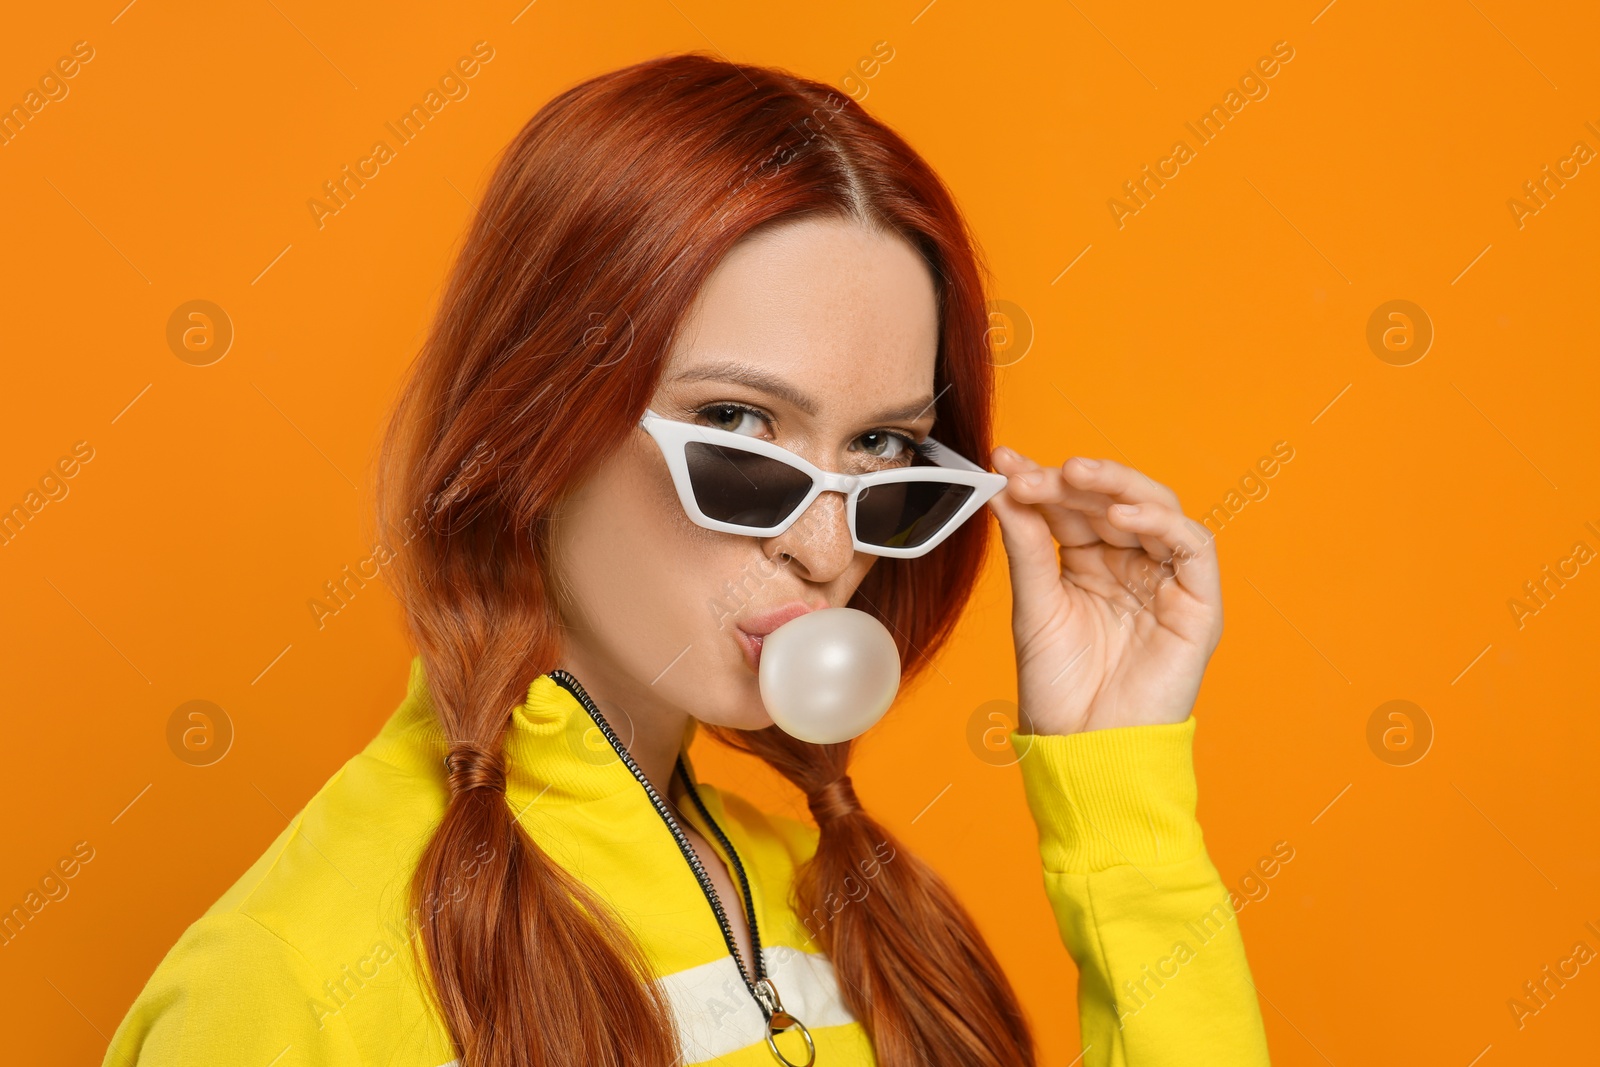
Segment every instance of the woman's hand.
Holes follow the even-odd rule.
[[[988,502],[999,520],[1010,569],[1022,733],[1062,734],[1107,727],[1183,722],[1189,715],[1206,665],[1221,636],[1222,616],[1219,575],[1212,534],[1200,523],[1184,516],[1173,491],[1115,460],[1071,458],[1059,467],[1045,467],[1002,446],[993,451],[994,469],[1009,476],[1007,488]],[[1124,514],[1116,505],[1138,505],[1136,514]]]

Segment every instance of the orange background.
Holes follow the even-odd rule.
[[[98,1063],[110,1034],[163,953],[395,708],[409,657],[390,595],[371,583],[319,632],[306,602],[371,550],[368,485],[377,429],[432,311],[450,257],[497,152],[548,97],[583,77],[665,51],[702,48],[811,75],[853,93],[930,158],[971,216],[1012,313],[1001,374],[1000,439],[1051,463],[1079,453],[1123,459],[1175,488],[1195,518],[1224,503],[1280,440],[1294,453],[1219,533],[1228,625],[1197,704],[1201,815],[1213,861],[1231,886],[1283,840],[1296,852],[1239,915],[1276,1063],[1505,1065],[1594,1061],[1600,962],[1591,962],[1520,1029],[1506,1003],[1600,928],[1595,639],[1600,630],[1600,573],[1591,561],[1520,625],[1509,603],[1581,543],[1600,550],[1594,411],[1600,166],[1591,162],[1521,225],[1506,203],[1581,142],[1600,151],[1594,10],[1506,3],[1226,5],[1207,11],[1111,4],[827,3],[764,11],[707,0],[357,7],[282,0],[233,6],[116,1],[9,13],[0,40],[0,105],[19,101],[81,39],[95,55],[0,153],[5,228],[0,507],[19,503],[79,440],[94,454],[0,554],[7,701],[0,904],[9,909],[82,840],[95,855],[0,955],[0,1010],[12,1062]],[[1017,773],[976,758],[966,728],[984,703],[1014,697],[1006,577],[998,544],[993,567],[941,667],[862,744],[855,777],[866,804],[953,881],[1022,990],[1050,1064],[1076,1055],[1075,978],[1048,911]],[[319,230],[306,204],[481,39],[495,51],[458,99]],[[167,318],[192,298],[219,304],[237,333],[224,359],[196,368],[168,348]],[[168,717],[192,698],[222,706],[236,738],[214,766],[187,766],[167,746]],[[1368,317],[1393,298],[1415,302],[1437,332],[1423,359],[1396,367],[1367,345]],[[1396,767],[1368,745],[1368,719],[1390,699],[1417,704],[1436,735],[1421,761]],[[1186,130],[1281,40],[1294,54],[1209,145]],[[1107,202],[1182,137],[1196,155],[1120,229]],[[798,808],[736,756],[698,751],[705,777]],[[894,57],[860,70],[882,40]]]

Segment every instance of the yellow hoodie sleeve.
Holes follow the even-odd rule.
[[[1228,893],[1207,853],[1197,818],[1193,747],[1195,718],[1180,723],[1106,728],[1069,735],[1011,735],[1020,763],[1027,800],[1038,830],[1045,885],[1064,943],[1079,967],[1078,1002],[1084,1067],[1255,1067],[1269,1064],[1264,1027],[1243,944]]]
[[[317,979],[299,953],[252,917],[238,911],[214,911],[193,923],[164,958],[115,1032],[103,1062],[106,1067],[208,1067],[219,1064],[247,1064],[277,1067],[360,1067],[362,1062],[343,1019],[319,1010]]]

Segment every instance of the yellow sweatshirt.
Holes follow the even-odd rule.
[[[261,1067],[442,1067],[457,1056],[418,979],[406,941],[409,878],[447,803],[445,746],[416,657],[405,698],[376,738],[332,776],[251,868],[185,931],[154,972],[113,1036],[104,1067],[206,1067],[247,1063]],[[1085,1067],[1255,1067],[1269,1063],[1262,1021],[1230,898],[1205,850],[1195,808],[1191,718],[1181,724],[1114,728],[1067,736],[1014,737],[1030,809],[1037,824],[1044,882],[1064,942],[1080,967],[1078,999]],[[683,1043],[684,1062],[774,1067],[763,1016],[736,964],[699,880],[638,776],[616,755],[575,693],[547,674],[535,678],[506,735],[507,794],[514,811],[539,846],[608,901],[639,943],[668,995]],[[817,832],[810,823],[766,814],[741,798],[699,781],[685,756],[684,768],[747,875],[765,970],[788,1012],[810,1029],[818,1067],[862,1067],[876,1062],[864,1031],[843,1004],[833,969],[787,901],[796,869],[814,850]],[[678,809],[729,862],[717,835],[691,803]],[[805,1062],[797,1030],[778,1038],[788,1057]]]

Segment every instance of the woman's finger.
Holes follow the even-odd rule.
[[[1109,496],[1119,503],[1136,504],[1154,502],[1181,511],[1179,499],[1172,489],[1150,478],[1146,474],[1119,462],[1103,458],[1071,457],[1060,468],[1067,483],[1076,489],[1100,493]]]
[[[1046,607],[1045,593],[1059,591],[1061,576],[1056,543],[1046,520],[1035,508],[1012,499],[1008,489],[991,498],[988,505],[999,520],[1013,590],[1014,606],[1020,617],[1026,617]]]
[[[1027,456],[998,448],[995,455],[996,469],[1009,476],[1008,491],[1021,502],[1033,504],[1046,519],[1053,534],[1064,547],[1082,547],[1100,541],[1120,547],[1136,547],[1140,541],[1105,520],[1106,508],[1120,499],[1102,490],[1074,486],[1067,476],[1064,467],[1076,465],[1072,460],[1062,467],[1043,467]]]
[[[1136,536],[1163,576],[1174,578],[1187,589],[1206,600],[1220,594],[1220,581],[1213,536],[1201,523],[1189,518],[1176,509],[1152,502],[1134,505],[1114,504],[1108,509],[1107,518],[1118,527]]]

